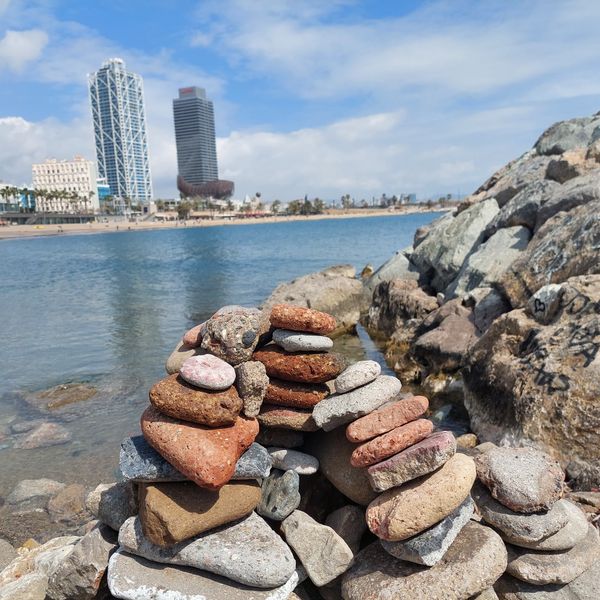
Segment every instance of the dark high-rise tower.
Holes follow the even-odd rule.
[[[179,88],[179,97],[173,100],[173,109],[179,176],[189,184],[201,184],[214,181],[218,179],[213,103],[206,98],[205,89],[197,87]]]

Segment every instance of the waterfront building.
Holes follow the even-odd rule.
[[[60,212],[65,213],[84,212],[96,212],[99,207],[99,200],[97,191],[96,170],[93,162],[80,156],[76,156],[71,160],[65,160],[49,159],[42,163],[32,164],[32,176],[33,186],[36,193],[36,212]]]
[[[213,103],[206,98],[205,89],[198,87],[179,88],[179,97],[173,100],[173,111],[179,176],[188,184],[197,185],[217,181],[218,177]]]
[[[0,213],[31,213],[35,211],[36,207],[36,203],[34,190],[26,186],[17,186],[1,181],[0,182]]]
[[[113,197],[137,203],[148,203],[152,197],[152,186],[149,160],[143,92],[143,84],[141,76],[127,70],[124,61],[118,57],[106,61],[98,71],[88,75],[88,79],[99,177],[106,180],[110,188],[110,192]]]

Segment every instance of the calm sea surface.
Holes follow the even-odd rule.
[[[184,331],[226,304],[256,305],[266,298],[277,284],[333,264],[352,263],[359,271],[367,262],[377,267],[399,249],[411,244],[415,229],[440,215],[431,214],[165,230],[0,241],[0,308],[1,312],[0,373],[0,496],[24,478],[49,477],[68,482],[77,481],[91,485],[113,479],[121,438],[139,432],[138,418],[147,402],[147,389],[164,374],[164,361]],[[71,443],[42,449],[14,450],[15,437],[10,434],[10,424],[41,416],[22,399],[24,394],[67,382],[89,382],[100,390],[94,398],[44,417],[65,426],[73,436]],[[377,352],[364,334],[360,338],[346,336],[335,345],[355,358]]]

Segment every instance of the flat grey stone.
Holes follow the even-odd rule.
[[[128,481],[106,484],[100,484],[86,497],[86,507],[96,518],[110,527],[117,532],[126,520],[138,512],[137,501],[137,493],[133,483]]]
[[[66,484],[45,478],[31,480],[23,480],[19,482],[6,498],[6,503],[12,507],[21,510],[27,509],[44,508],[50,498],[66,487]]]
[[[434,526],[407,540],[399,542],[392,542],[381,540],[382,547],[391,555],[403,560],[422,565],[433,566],[442,559],[450,546],[463,528],[469,521],[474,511],[474,503],[469,496],[460,506],[447,517]]]
[[[142,435],[127,438],[122,442],[119,461],[119,468],[123,479],[139,482],[162,482],[185,481],[186,477],[178,471],[150,446]],[[250,447],[239,459],[232,480],[257,479],[267,477],[271,467],[271,459],[266,449],[259,444],[253,443]]]
[[[502,537],[506,541],[518,546],[530,549],[542,551],[551,551],[568,550],[584,540],[588,532],[588,521],[585,514],[574,504],[566,500],[560,500],[554,506],[560,503],[568,516],[568,520],[565,526],[560,529],[555,533],[537,541],[527,541],[520,538],[516,539],[508,534],[503,534]]]
[[[355,555],[359,550],[362,537],[367,528],[365,517],[365,511],[357,506],[353,505],[346,505],[334,511],[327,516],[325,524],[333,529],[348,545]]]
[[[499,530],[502,536],[516,544],[535,542],[548,537],[554,534],[567,524],[569,515],[565,508],[566,500],[558,500],[549,511],[528,514],[518,513],[506,507],[492,497],[488,490],[483,484],[476,482],[471,492],[484,521]]]
[[[107,568],[110,555],[116,547],[116,536],[109,527],[101,525],[95,528],[80,539],[69,554],[51,575],[48,582],[47,597],[51,600],[90,600],[96,597],[104,574]]]
[[[600,560],[600,539],[597,528],[590,524],[586,538],[574,547],[564,552],[540,552],[519,548],[511,545],[507,546],[508,554],[508,559],[507,573],[523,581],[537,585],[554,584],[566,584],[578,577],[592,566],[596,561]]]
[[[156,546],[144,536],[139,518],[133,517],[127,520],[119,532],[119,543],[122,550],[158,563],[193,567],[216,574],[245,585],[263,588],[274,588],[285,584],[295,571],[296,563],[291,550],[260,516],[253,512],[242,520],[211,530],[204,534],[169,547]]]
[[[319,468],[319,460],[308,454],[299,451],[283,448],[272,447],[267,449],[272,461],[273,467],[284,471],[291,470],[295,471],[300,475],[310,475],[316,473]]]
[[[288,543],[295,551],[312,582],[317,586],[324,586],[346,571],[351,564],[354,556],[352,551],[343,539],[330,527],[320,524],[307,514],[298,510],[296,510],[281,523],[281,530]]]
[[[108,569],[108,586],[113,596],[122,600],[286,600],[295,588],[305,577],[302,569],[297,569],[284,585],[270,590],[248,587],[220,576],[186,567],[164,566],[123,552],[119,550],[111,558]]]
[[[333,340],[326,336],[303,333],[281,329],[276,329],[273,333],[272,338],[274,342],[288,352],[322,352],[330,350],[333,346]]]
[[[299,505],[301,498],[299,490],[299,475],[295,471],[289,470],[284,472],[278,469],[273,469],[268,477],[263,480],[262,485],[262,494],[261,501],[255,510],[263,517],[278,521],[281,521],[293,512]]]
[[[335,391],[340,394],[348,392],[373,381],[381,374],[381,368],[379,364],[372,360],[363,360],[355,363],[346,368],[334,381]]]
[[[396,377],[384,375],[378,377],[372,382],[344,394],[334,394],[326,398],[317,404],[313,410],[313,418],[316,424],[326,432],[348,423],[369,413],[395,398],[400,392],[402,384]]]

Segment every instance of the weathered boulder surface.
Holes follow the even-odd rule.
[[[531,440],[565,462],[577,459],[592,465],[600,459],[600,356],[598,352],[600,348],[600,274],[572,278],[549,293],[538,297],[525,309],[515,310],[499,317],[472,348],[468,361],[468,368],[464,370],[465,404],[470,416],[472,429],[482,440],[500,443],[518,443],[525,439]]]
[[[418,269],[411,263],[407,255],[412,249],[410,246],[408,249],[398,251],[387,261],[380,266],[364,283],[367,290],[372,293],[381,282],[388,282],[399,279],[406,280],[418,280],[420,276]]]
[[[334,334],[352,330],[358,322],[361,310],[366,310],[369,301],[362,284],[355,276],[355,269],[348,265],[340,265],[300,277],[289,282],[280,284],[264,302],[263,307],[266,312],[274,305],[284,303],[310,308],[328,313],[335,317],[339,327]]]
[[[586,146],[597,137],[596,128],[600,126],[600,117],[598,113],[590,117],[576,118],[555,123],[544,132],[536,142],[534,147],[538,154],[548,156],[560,154],[579,147]]]

